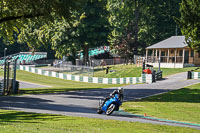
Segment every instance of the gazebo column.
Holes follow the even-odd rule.
[[[156,51],[156,60],[158,55],[157,54],[157,48]]]
[[[154,61],[155,59],[154,55],[155,56],[154,52],[154,48],[152,54],[152,59],[151,59],[153,64]]]
[[[177,61],[177,49],[175,47],[175,64]]]
[[[168,54],[167,59],[167,63],[169,63],[169,50],[168,48],[168,52],[167,56]]]
[[[161,61],[161,49],[159,49],[159,58]]]
[[[154,57],[154,50],[153,48],[152,56]]]
[[[183,54],[182,63],[184,64],[185,52],[185,48],[183,48]]]
[[[146,49],[146,62],[148,58],[148,49]]]

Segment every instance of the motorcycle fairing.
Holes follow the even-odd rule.
[[[108,107],[109,107],[110,104],[115,103],[117,106],[117,110],[122,103],[119,99],[117,94],[114,94],[116,95],[112,98],[111,98],[105,102],[105,103],[102,108],[103,111],[106,112]]]

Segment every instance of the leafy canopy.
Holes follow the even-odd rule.
[[[8,43],[12,43],[14,41],[13,34],[14,33],[19,33],[19,29],[24,26],[27,22],[27,21],[38,22],[43,22],[47,23],[54,20],[55,19],[59,19],[64,18],[68,20],[70,20],[72,15],[72,11],[76,10],[80,8],[83,1],[85,0],[78,0],[74,1],[68,0],[0,0],[0,12],[1,10],[0,17],[0,37],[2,37],[6,40],[7,40],[11,41]]]
[[[198,51],[200,51],[200,0],[182,0],[182,2],[180,4],[180,9],[181,17],[179,18],[175,18],[176,21],[179,26],[180,26],[182,34],[185,35],[186,39],[186,41],[189,45],[191,47]]]

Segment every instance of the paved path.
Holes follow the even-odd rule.
[[[20,86],[19,84],[20,88],[40,88],[51,87],[49,86],[41,85],[33,83],[21,81],[18,82],[20,82]]]
[[[131,97],[134,95],[128,95],[126,96],[127,100],[131,100],[133,98],[138,98],[145,97],[147,96],[156,94],[161,93],[168,91],[177,89],[185,87],[193,84],[200,83],[200,80],[187,80],[187,73],[185,72],[177,74],[167,77],[164,79],[155,83],[149,84],[141,84],[125,86],[126,91],[128,94],[133,93],[139,93],[133,96],[135,97]]]
[[[28,82],[20,81],[19,86],[21,88],[38,88],[51,87],[49,86],[41,85],[33,83]],[[0,81],[1,80],[4,78],[0,77]]]
[[[77,116],[93,118],[109,119],[125,121],[130,121],[148,123],[167,125],[179,126],[186,127],[190,127],[200,129],[200,127],[180,124],[164,122],[155,121],[122,115],[115,113],[112,116],[100,115],[96,113],[96,109],[98,104],[98,100],[106,96],[116,88],[111,88],[107,89],[99,89],[80,91],[74,91],[63,93],[56,94],[34,95],[13,96],[11,97],[0,97],[0,109],[9,109],[29,112],[46,113],[55,114],[59,114],[69,116]],[[133,100],[136,98],[140,98],[161,93],[180,88],[196,83],[200,82],[200,80],[186,80],[186,73],[182,73],[168,77],[168,79],[164,80],[151,84],[143,84],[131,85],[125,86],[125,100]]]

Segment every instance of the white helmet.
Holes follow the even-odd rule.
[[[118,89],[119,93],[123,94],[124,90],[122,87],[119,87]]]

